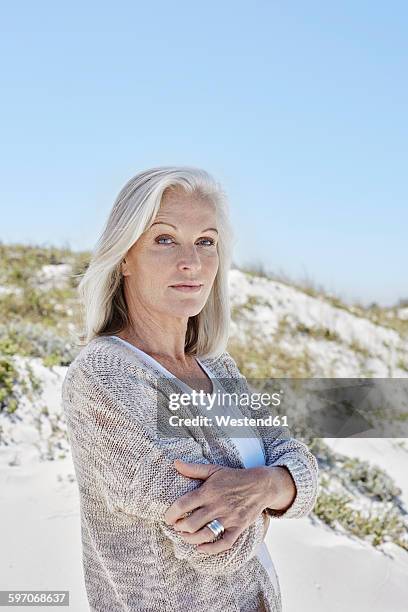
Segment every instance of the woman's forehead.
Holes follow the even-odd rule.
[[[162,202],[162,203],[152,223],[157,223],[161,222],[172,223],[177,226],[192,223],[207,223],[207,228],[209,223],[214,225],[216,220],[216,209],[214,203],[210,201],[196,196],[195,198]]]
[[[210,209],[215,209],[214,202],[208,197],[196,192],[190,193],[180,189],[172,191],[165,191],[161,200],[160,209],[167,210],[181,208],[190,208],[195,207],[200,208],[202,207]]]

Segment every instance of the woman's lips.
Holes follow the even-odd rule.
[[[179,291],[186,292],[197,292],[201,290],[202,286],[202,285],[195,286],[183,285],[178,285],[176,286],[169,286],[172,288]]]

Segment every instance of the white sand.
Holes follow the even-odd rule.
[[[315,526],[307,516],[303,519],[279,520],[272,521],[267,536],[268,547],[280,579],[285,612],[298,612],[302,610],[313,612],[408,612],[408,552],[391,543],[375,548],[353,537],[334,532],[318,521]],[[399,440],[383,439],[346,439],[326,439],[327,443],[338,452],[368,460],[384,468],[402,490],[401,497],[406,505],[408,498],[408,452],[397,446]]]
[[[406,612],[408,599],[408,553],[390,543],[384,547],[388,554],[377,551],[370,545],[365,545],[358,540],[334,533],[330,530],[320,526],[315,526],[306,518],[276,521],[272,524],[267,535],[267,544],[280,580],[284,612],[318,612]]]
[[[335,533],[323,525],[315,525],[308,519],[272,520],[267,536],[267,544],[280,579],[285,612],[298,612],[302,610],[313,612],[406,612],[408,599],[408,552],[391,544],[383,546],[387,554],[354,538]],[[71,458],[40,463],[33,459],[18,466],[2,466],[0,470],[0,493],[1,515],[0,539],[2,547],[0,571],[3,589],[58,589],[70,591],[70,609],[80,612],[88,609],[82,574],[80,536],[79,503],[76,482],[70,482],[74,472]],[[392,447],[393,440],[355,440],[333,440],[336,450],[365,458],[379,458],[404,492],[403,500],[407,500],[407,482],[408,476],[406,451]]]
[[[0,471],[0,504],[1,508],[0,539],[1,543],[0,570],[2,590],[68,590],[70,594],[70,608],[56,606],[23,608],[39,610],[62,610],[67,609],[79,612],[89,610],[82,575],[79,510],[79,501],[76,483],[70,481],[69,476],[74,474],[73,466],[70,458],[53,462],[49,461],[41,463],[32,461],[20,466],[2,467]],[[12,610],[17,610],[22,608],[13,606]],[[62,478],[59,483],[58,476]]]

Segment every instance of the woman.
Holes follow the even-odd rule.
[[[300,517],[309,514],[316,500],[318,475],[316,459],[304,444],[290,437],[287,428],[253,430],[247,438],[224,435],[215,428],[189,422],[164,436],[163,422],[174,413],[168,406],[171,393],[200,391],[210,394],[221,389],[227,392],[249,392],[246,382],[226,348],[229,332],[228,272],[231,259],[232,236],[225,194],[205,171],[188,167],[158,167],[134,176],[119,193],[90,263],[78,289],[84,309],[85,330],[81,338],[85,345],[67,370],[62,395],[80,496],[83,569],[90,610],[101,612],[132,611],[175,612],[191,610],[216,612],[282,610],[279,580],[263,541],[270,517]],[[197,416],[197,409],[188,403],[178,409],[178,417]]]

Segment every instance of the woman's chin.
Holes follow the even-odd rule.
[[[194,316],[198,314],[203,310],[204,304],[190,303],[189,305],[186,300],[186,303],[176,305],[168,311],[168,315],[169,314],[175,317],[190,317]]]

